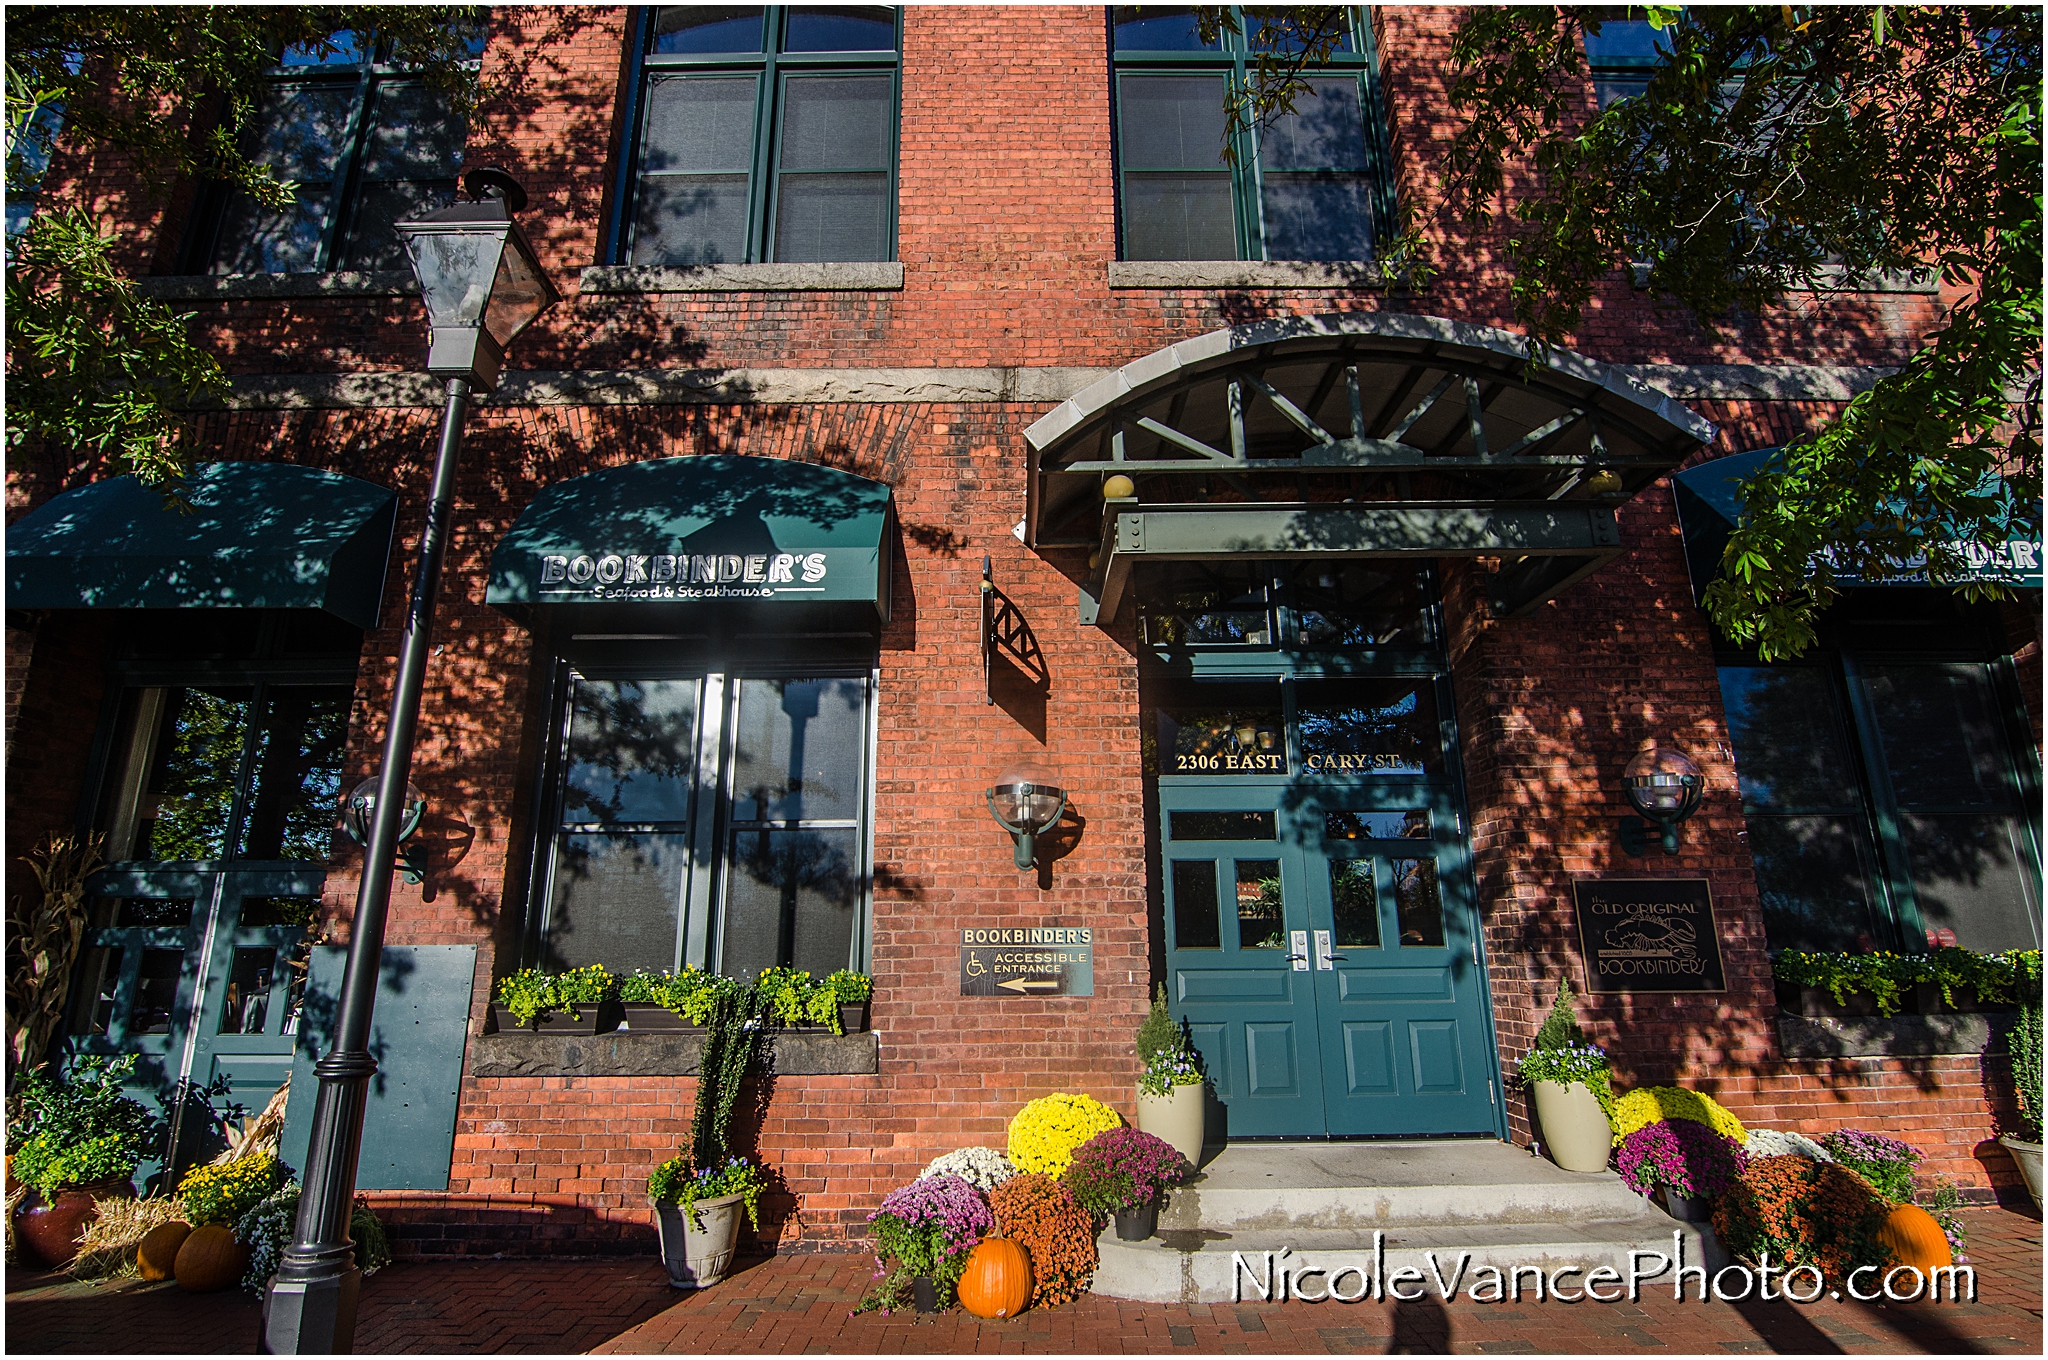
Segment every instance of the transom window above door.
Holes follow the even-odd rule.
[[[895,254],[899,12],[891,7],[753,6],[671,6],[643,11],[632,119],[635,140],[618,199],[626,214],[613,229],[615,260],[624,264],[678,267],[765,262],[851,262],[891,260]]]
[[[1341,32],[1326,64],[1305,72],[1306,87],[1286,110],[1260,125],[1230,129],[1224,108],[1227,93],[1244,88],[1260,57],[1261,12],[1256,7],[1232,7],[1239,28],[1204,41],[1192,6],[1117,6],[1110,13],[1123,260],[1370,260],[1393,207],[1379,114],[1371,29],[1361,10],[1340,10]]]
[[[672,678],[586,676],[566,669],[551,831],[537,873],[539,951],[553,968],[602,964],[616,974],[692,966],[748,977],[780,963],[822,974],[861,963],[866,902],[872,676],[823,674],[760,676],[717,674]]]

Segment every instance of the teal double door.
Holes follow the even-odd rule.
[[[1167,963],[1175,1016],[1188,1022],[1233,1138],[1484,1135],[1500,1130],[1497,1065],[1461,808],[1432,676],[1415,679],[1266,685],[1264,702],[1218,704],[1195,692],[1159,706],[1158,795]]]

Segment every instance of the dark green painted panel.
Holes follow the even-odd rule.
[[[371,1083],[358,1166],[358,1190],[448,1189],[457,1105],[476,961],[474,946],[385,946],[369,1049],[380,1069]],[[292,1071],[292,1089],[280,1154],[289,1165],[304,1172],[317,1082],[312,1066],[331,1047],[335,1012],[346,961],[345,949],[325,946],[312,952],[305,1013]]]
[[[197,465],[185,485],[190,514],[165,508],[161,496],[129,475],[108,479],[59,495],[7,529],[8,608],[319,608],[368,630],[377,624],[396,501],[392,490],[355,478],[284,463],[213,463]]]

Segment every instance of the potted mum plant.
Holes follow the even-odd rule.
[[[1194,1051],[1188,1046],[1184,1032],[1169,1016],[1164,984],[1158,986],[1150,1012],[1137,1033],[1136,1048],[1145,1066],[1140,1076],[1137,1099],[1137,1127],[1169,1143],[1191,1166],[1200,1162],[1205,1132],[1205,1085]]]
[[[1587,1041],[1576,1023],[1569,981],[1560,980],[1554,1004],[1530,1051],[1518,1062],[1518,1074],[1533,1092],[1543,1146],[1560,1168],[1584,1174],[1605,1170],[1612,1145],[1610,1063],[1603,1050]]]
[[[883,1269],[882,1280],[862,1303],[861,1308],[899,1306],[904,1288],[908,1284],[917,1312],[934,1312],[951,1303],[974,1246],[995,1230],[995,1218],[980,1191],[959,1176],[941,1175],[918,1179],[891,1192],[871,1218],[877,1245],[877,1265]]]
[[[1616,1165],[1625,1183],[1648,1199],[1661,1195],[1672,1217],[1688,1222],[1707,1222],[1713,1202],[1729,1192],[1749,1165],[1744,1147],[1703,1123],[1683,1118],[1648,1123],[1622,1139]]]
[[[1079,1204],[1095,1217],[1113,1216],[1119,1241],[1144,1241],[1156,1233],[1158,1214],[1168,1189],[1187,1180],[1194,1168],[1182,1154],[1160,1138],[1141,1130],[1122,1127],[1099,1133],[1076,1149],[1063,1179]]]
[[[78,1060],[66,1076],[56,1077],[45,1066],[22,1075],[13,1102],[16,1112],[6,1132],[11,1175],[34,1191],[36,1201],[21,1208],[15,1224],[22,1240],[54,1267],[69,1265],[100,1200],[133,1197],[132,1178],[139,1162],[159,1149],[165,1130],[161,1121],[123,1091],[123,1083],[133,1072],[138,1058],[131,1054],[113,1060],[92,1056]]]
[[[758,1202],[766,1183],[760,1168],[743,1157],[731,1157],[718,1166],[692,1170],[684,1156],[679,1155],[658,1166],[649,1177],[649,1196],[654,1208],[664,1264],[673,1288],[692,1289],[714,1286],[727,1273],[736,1249],[739,1216],[743,1210],[751,1227],[758,1231]]]

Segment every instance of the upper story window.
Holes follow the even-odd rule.
[[[1669,49],[1663,33],[1650,24],[1639,7],[1599,7],[1601,22],[1599,33],[1588,32],[1584,41],[1598,108],[1603,110],[1618,101],[1641,93],[1647,88],[1651,73]]]
[[[1309,89],[1295,99],[1294,110],[1235,134],[1234,157],[1226,155],[1225,93],[1244,84],[1259,55],[1250,45],[1260,26],[1256,9],[1239,9],[1239,30],[1204,44],[1191,7],[1144,6],[1111,8],[1122,255],[1127,260],[1368,260],[1392,206],[1378,108],[1371,31],[1362,11],[1346,10],[1347,29],[1326,65],[1308,72]]]
[[[216,274],[399,270],[406,267],[405,251],[392,227],[399,218],[449,203],[456,196],[467,131],[467,121],[450,111],[448,98],[392,59],[389,42],[351,33],[337,36],[334,51],[293,48],[282,55],[268,95],[247,128],[245,147],[251,159],[294,188],[294,202],[281,211],[267,209],[241,190],[219,189],[201,207],[192,241],[193,271]],[[484,44],[480,35],[470,45],[479,58]]]
[[[895,253],[899,11],[888,7],[758,6],[675,6],[643,11],[633,114],[634,153],[626,159],[613,235],[615,261],[637,265],[684,266],[765,262],[891,261]]]

